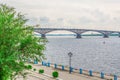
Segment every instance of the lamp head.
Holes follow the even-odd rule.
[[[69,57],[72,57],[73,54],[70,52],[68,54]]]

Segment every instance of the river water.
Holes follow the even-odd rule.
[[[48,43],[46,44],[46,48],[45,53],[47,60],[45,61],[50,62],[63,65],[69,65],[69,60],[68,53],[71,52],[73,53],[72,60],[72,67],[77,68],[77,69],[82,68],[87,70],[91,70],[101,72],[101,71],[107,73],[115,74],[119,74],[120,76],[120,38],[116,36],[117,37],[103,38],[102,37],[102,36],[97,37],[89,36],[85,36],[81,39],[76,39],[75,36],[71,36],[55,37],[48,37],[47,35]]]

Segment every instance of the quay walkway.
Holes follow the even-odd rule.
[[[31,74],[28,75],[26,80],[114,80],[116,79],[114,79],[114,76],[110,75],[106,75],[105,73],[104,79],[103,79],[100,77],[100,73],[96,72],[95,73],[94,71],[92,76],[89,75],[89,71],[86,70],[86,72],[84,69],[83,74],[79,74],[79,70],[73,70],[75,71],[70,74],[68,68],[69,67],[65,67],[65,70],[63,70],[62,71],[61,66],[59,66],[56,68],[55,69],[53,64],[52,63],[50,67],[46,66],[44,66],[41,64],[29,64],[32,65],[33,68],[36,68],[36,71],[31,71],[33,70],[27,71]],[[54,71],[58,71],[59,75],[60,76],[56,79],[52,77],[52,72]],[[40,69],[44,69],[44,73],[43,74],[39,74],[38,71]],[[17,80],[24,80],[22,78],[18,78]],[[120,77],[116,77],[118,78],[116,80],[117,80],[120,80]]]

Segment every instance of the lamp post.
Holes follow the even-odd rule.
[[[71,58],[73,54],[70,52],[68,53],[69,59],[69,72],[71,75]]]

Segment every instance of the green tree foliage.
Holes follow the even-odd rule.
[[[41,68],[39,71],[40,74],[43,74],[44,72],[43,68],[42,70]]]
[[[12,80],[13,78],[13,76],[18,75],[18,74],[23,72],[26,68],[23,59],[29,59],[27,58],[34,59],[38,58],[38,57],[43,55],[42,53],[45,48],[44,44],[44,40],[40,38],[35,37],[33,34],[33,28],[29,26],[25,25],[26,21],[27,21],[24,16],[19,13],[18,13],[14,10],[15,9],[6,5],[0,4],[0,80]]]
[[[60,75],[59,74],[57,71],[53,71],[55,72],[52,72],[52,76],[55,78],[56,78]]]
[[[32,67],[33,66],[29,65],[28,64],[27,69],[32,69]]]

